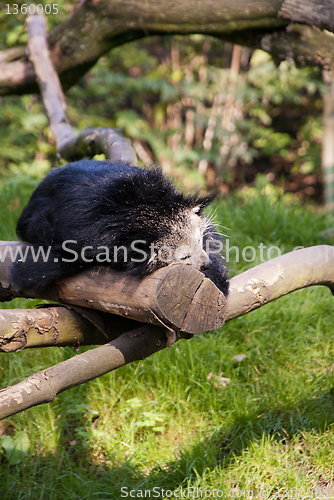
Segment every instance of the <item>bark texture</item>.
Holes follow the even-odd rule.
[[[291,57],[301,64],[322,65],[332,66],[334,59],[333,43],[329,47],[328,32],[315,31],[312,35],[313,28],[321,28],[333,29],[333,6],[329,0],[304,2],[275,0],[237,0],[233,2],[226,0],[193,0],[190,7],[189,0],[167,0],[162,4],[153,0],[82,0],[77,6],[65,22],[53,30],[48,39],[51,57],[64,89],[69,88],[95,64],[100,57],[114,47],[134,40],[153,35],[202,33],[243,45],[262,48],[271,52],[281,60]],[[0,54],[0,95],[38,92],[35,74],[31,62],[27,61],[24,48],[20,47]],[[292,20],[301,23],[299,29],[289,33],[285,31]],[[304,31],[304,26],[310,30]]]
[[[145,325],[123,334],[113,341],[82,354],[76,356],[44,371],[33,375],[26,380],[12,387],[7,388],[0,391],[0,419],[36,405],[52,401],[62,391],[92,379],[135,360],[142,359],[164,348],[180,338],[177,332],[173,336],[170,330],[153,325]],[[230,289],[226,311],[225,321],[247,313],[284,295],[298,289],[313,285],[325,285],[334,290],[334,248],[324,245],[298,250],[264,263],[259,266],[237,276],[231,280]],[[51,317],[51,324],[56,321]],[[68,332],[64,328],[64,336]],[[212,309],[216,306],[212,302]]]
[[[167,346],[167,339],[163,329],[150,325],[146,325],[130,332],[125,333],[112,342],[81,354],[38,373],[34,374],[24,381],[14,386],[0,391],[0,420],[30,407],[53,401],[58,394],[70,388],[97,377],[133,361],[143,359]]]
[[[321,29],[326,29],[330,31],[334,31],[334,6],[332,0],[285,0],[279,12],[279,16],[297,23],[303,23],[315,26]]]
[[[17,242],[0,242],[0,252],[6,252],[6,256],[0,264],[0,300],[5,301],[17,297],[32,297],[45,299],[98,310],[123,316],[131,319],[193,334],[218,328],[224,323],[224,314],[226,303],[226,299],[223,293],[202,273],[190,266],[184,265],[174,265],[163,268],[148,276],[131,276],[125,272],[114,271],[107,266],[96,266],[89,270],[60,281],[38,293],[28,292],[16,289],[10,281],[10,270],[13,264],[13,259],[10,250],[14,251],[19,247],[26,250],[27,245]]]
[[[101,312],[78,307],[61,305],[51,305],[35,309],[0,309],[0,352],[16,352],[26,348],[61,346],[69,346],[79,347],[83,345],[102,345],[116,338],[125,332],[140,326],[136,321],[118,316]]]

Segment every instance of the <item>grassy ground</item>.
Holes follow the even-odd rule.
[[[67,500],[71,499],[166,498],[172,497],[195,498],[310,498],[332,496],[331,483],[334,479],[334,419],[333,298],[327,288],[315,287],[294,293],[250,314],[230,322],[219,330],[179,342],[171,348],[61,394],[52,404],[31,409],[3,421],[0,462],[0,496],[2,500],[20,499]],[[284,253],[296,247],[324,243],[318,233],[334,224],[333,218],[292,202],[289,198],[282,198],[270,186],[260,182],[257,190],[248,190],[217,204],[216,217],[228,230],[229,244],[240,248],[276,245]],[[71,348],[48,348],[0,355],[0,371],[1,387],[17,382],[37,371],[68,358],[75,353]],[[15,239],[15,222],[35,182],[29,177],[3,182],[0,187],[0,239]],[[235,262],[235,251],[231,251],[229,265],[232,275],[260,263],[259,251],[254,262]],[[3,307],[28,307],[35,302],[17,300]],[[233,358],[239,354],[247,355],[241,362]],[[224,384],[220,377],[230,378],[230,383]],[[17,452],[9,452],[14,444]]]

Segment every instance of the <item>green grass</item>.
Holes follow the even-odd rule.
[[[186,498],[200,498],[200,492],[208,498],[256,497],[261,498],[308,498],[333,496],[328,486],[334,478],[334,418],[333,299],[328,289],[320,286],[299,291],[229,323],[217,331],[199,335],[188,341],[180,341],[171,348],[63,393],[51,404],[33,408],[5,420],[3,429],[23,451],[17,452],[16,461],[3,446],[0,458],[0,499],[66,500],[73,499],[123,499],[134,488],[136,497],[157,498],[167,498],[182,491]],[[216,218],[229,229],[230,246],[276,245],[285,253],[297,247],[324,243],[318,233],[334,225],[333,218],[281,196],[269,185],[260,180],[256,190],[247,190],[217,204]],[[0,355],[1,388],[15,383],[31,374],[74,355],[72,348],[48,348]],[[0,187],[0,239],[15,239],[15,222],[35,182],[27,176],[16,181],[8,179]],[[230,262],[231,273],[238,273],[260,262],[258,255],[255,262]],[[16,301],[4,307],[26,307],[34,301]],[[219,376],[231,379],[225,387],[219,385]],[[240,363],[232,358],[239,354],[247,355]]]

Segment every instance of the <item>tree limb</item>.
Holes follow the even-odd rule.
[[[167,346],[166,330],[152,325],[146,325],[124,334],[105,345],[76,356],[55,366],[31,376],[23,382],[0,391],[0,419],[36,405],[52,401],[59,393],[81,383],[90,380],[135,360],[142,359]],[[313,285],[325,285],[334,291],[334,247],[324,245],[299,250],[266,262],[231,279],[230,292],[227,303],[226,320],[229,320],[255,309],[295,290]]]
[[[55,138],[58,152],[65,160],[72,161],[87,156],[104,153],[112,162],[133,165],[137,164],[136,154],[128,141],[115,131],[111,129],[99,128],[95,129],[88,127],[80,133],[78,137],[75,136],[65,114],[66,104],[58,75],[54,69],[49,53],[45,31],[46,23],[45,16],[36,14],[27,16],[26,24],[28,33],[28,40],[29,58],[34,66],[39,87],[50,123],[50,127]]]
[[[330,31],[334,31],[334,12],[332,0],[313,0],[284,0],[284,1],[278,15],[283,18],[299,23],[303,23],[315,26],[321,29],[326,29]]]
[[[72,346],[79,347],[83,345],[101,345],[116,338],[125,332],[140,326],[137,322],[127,318],[110,314],[78,307],[62,305],[53,305],[46,307],[40,307],[36,309],[0,309],[0,352],[16,352],[26,348],[58,346]]]
[[[334,36],[331,32],[322,31],[318,28],[300,24],[290,24],[284,32],[267,34],[262,37],[261,42],[261,48],[265,51],[269,52],[277,63],[283,60],[294,61],[299,66],[311,65],[333,72],[334,70]]]
[[[302,28],[294,33],[293,37],[286,32],[289,22],[285,17],[296,20],[302,19],[289,11],[290,4],[295,3],[295,10],[298,2],[285,2],[282,7],[282,0],[237,0],[233,2],[226,0],[213,0],[209,2],[202,0],[193,0],[189,10],[189,0],[166,0],[163,5],[153,0],[102,0],[96,1],[85,0],[80,1],[66,21],[53,30],[48,39],[52,61],[59,76],[64,89],[69,88],[94,65],[101,56],[113,48],[128,42],[152,35],[201,33],[243,45],[262,48],[285,60],[287,53],[298,61],[317,66],[323,62],[332,67],[334,59],[334,48],[328,45],[328,33],[318,31],[315,39],[304,33]],[[37,92],[36,78],[31,64],[23,53],[24,48],[18,48],[16,54],[21,54],[19,59],[9,63],[10,55],[0,56],[0,95]],[[328,5],[328,19],[332,19],[333,9],[330,0],[316,1],[307,0],[304,19],[298,22],[305,22],[321,29],[324,25]],[[332,20],[325,25],[332,30]],[[297,46],[291,51],[290,42]],[[311,3],[319,7],[312,9]],[[298,5],[299,11],[301,0]]]
[[[190,266],[176,265],[166,267],[159,270],[152,275],[143,277],[134,277],[123,272],[115,271],[106,266],[96,267],[60,281],[46,289],[40,295],[19,291],[10,283],[9,274],[12,263],[9,252],[0,264],[0,300],[10,300],[16,297],[24,297],[41,298],[90,308],[125,316],[137,320],[194,333],[217,328],[222,325],[224,320],[231,319],[243,314],[279,297],[298,289],[314,285],[325,285],[333,290],[334,276],[334,247],[327,245],[321,245],[294,251],[266,262],[235,277],[230,280],[230,292],[226,306],[221,292],[201,273]],[[0,242],[0,250],[6,247],[24,245],[17,242]],[[194,311],[187,316],[191,304],[198,304]],[[201,287],[205,287],[201,301],[197,299]],[[81,289],[86,290],[83,298]]]
[[[34,406],[52,401],[61,392],[120,367],[133,361],[143,359],[167,346],[167,340],[164,329],[150,325],[146,325],[123,334],[115,340],[102,346],[75,356],[52,367],[31,376],[24,381],[0,391],[0,420],[4,418]]]
[[[122,137],[118,132],[113,129],[99,127],[93,128],[88,126],[79,133],[78,137],[63,144],[58,150],[62,157],[68,161],[72,161],[83,158],[85,156],[93,156],[96,154],[104,153],[106,157],[116,164],[126,164],[132,166],[138,165],[137,158],[134,150],[126,138]]]
[[[57,309],[57,331],[52,330],[54,312],[51,310],[51,318],[46,311],[40,320],[40,310],[2,311],[4,325],[0,330],[0,345],[3,351],[14,351],[25,347],[40,346],[87,344],[95,344],[115,338],[119,327],[121,333],[135,326],[128,323],[131,317],[146,322],[154,323],[158,326],[171,325],[164,315],[158,317],[159,307],[152,305],[162,303],[165,307],[169,302],[169,291],[175,296],[175,289],[181,288],[181,295],[176,295],[172,307],[163,309],[164,313],[173,317],[175,331],[178,331],[183,321],[187,333],[195,323],[197,331],[204,331],[221,326],[223,322],[247,313],[282,296],[299,289],[315,285],[324,285],[334,290],[334,247],[324,245],[299,250],[268,261],[235,277],[230,280],[230,292],[225,306],[221,309],[217,297],[222,300],[220,296],[211,293],[204,299],[196,293],[190,298],[200,281],[187,281],[190,276],[194,279],[194,275],[182,273],[192,269],[188,266],[179,266],[182,271],[178,276],[174,265],[168,270],[167,275],[153,276],[155,284],[149,283],[146,288],[146,277],[142,280],[130,277],[118,272],[108,272],[108,268],[100,268],[98,272],[93,270],[62,281],[56,287],[50,287],[42,297],[87,306],[114,312],[124,316],[124,323],[120,323],[121,317],[81,307],[73,309],[87,320],[83,325],[84,330],[80,334],[80,325],[75,313],[72,318],[66,310]],[[7,285],[1,290],[6,299],[24,295],[18,291],[13,290],[5,276],[8,269],[5,263],[0,263],[0,283]],[[162,295],[157,301],[155,296],[159,279],[162,284],[160,290],[167,289],[167,294]],[[105,337],[95,335],[90,338],[92,322]],[[209,310],[210,321],[201,319],[205,308]],[[187,289],[182,286],[180,276],[185,280]],[[37,333],[45,330],[45,324],[48,330],[43,336]],[[85,300],[81,296],[82,286],[85,290]],[[70,324],[74,334],[69,331]]]
[[[75,141],[75,137],[71,127],[67,120],[65,112],[66,108],[66,104],[59,79],[50,59],[48,49],[45,30],[46,24],[45,15],[28,15],[26,22],[26,26],[28,34],[28,42],[29,60],[33,63],[37,80],[42,96],[47,115],[50,121],[50,127],[56,140],[57,147],[57,151],[61,150],[64,144],[70,141]]]
[[[19,290],[10,282],[10,270],[16,260],[13,252],[19,248],[27,249],[27,244],[16,242],[0,242],[1,259],[0,266],[0,301],[6,301],[16,297],[26,297],[46,299],[62,303],[66,303],[120,315],[139,321],[153,324],[174,330],[180,330],[192,334],[217,328],[224,323],[224,311],[226,300],[223,293],[203,274],[191,266],[179,264],[165,267],[148,276],[132,276],[125,272],[116,271],[107,266],[95,266],[89,270],[59,281],[39,292]]]
[[[325,285],[334,293],[334,246],[320,245],[294,251],[263,263],[235,277],[230,280],[230,293],[227,301],[225,321],[229,320],[247,313],[278,298],[300,289],[315,285]]]

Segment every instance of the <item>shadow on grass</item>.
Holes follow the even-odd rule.
[[[273,407],[259,406],[251,413],[238,416],[229,428],[223,425],[209,436],[182,452],[178,458],[162,466],[154,467],[143,473],[142,468],[131,459],[122,462],[115,456],[96,455],[89,444],[92,434],[90,427],[94,417],[86,413],[83,391],[81,386],[79,405],[69,404],[67,410],[62,412],[57,420],[59,439],[58,450],[53,454],[33,457],[29,463],[22,463],[14,467],[15,471],[2,463],[2,475],[0,490],[2,499],[44,499],[52,500],[96,498],[106,500],[126,497],[132,489],[143,495],[144,490],[150,490],[152,497],[163,489],[171,491],[181,487],[185,488],[199,479],[208,471],[212,470],[218,466],[222,468],[233,466],[234,461],[254,442],[269,437],[279,443],[287,443],[294,437],[303,432],[314,431],[320,435],[334,423],[334,387],[325,393],[319,393],[310,399],[304,399],[297,402]],[[11,481],[11,471],[16,473],[12,476],[20,479]],[[61,408],[67,402],[65,397]]]

